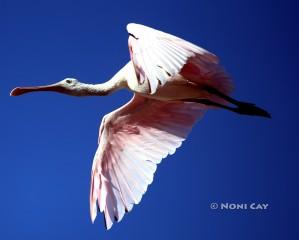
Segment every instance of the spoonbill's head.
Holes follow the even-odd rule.
[[[12,96],[18,96],[26,93],[40,91],[52,91],[61,93],[75,96],[79,96],[82,95],[82,87],[84,84],[79,82],[77,79],[71,78],[65,78],[65,79],[56,83],[48,85],[43,86],[25,87],[17,87],[12,90],[10,94]]]

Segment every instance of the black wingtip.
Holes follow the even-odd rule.
[[[108,230],[106,219],[105,214],[103,214],[104,218],[104,221],[105,229]]]

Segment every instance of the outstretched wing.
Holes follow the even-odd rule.
[[[205,63],[210,63],[217,66],[218,59],[215,55],[202,48],[182,39],[155,29],[138,24],[127,24],[127,30],[129,33],[129,49],[132,61],[134,65],[137,77],[140,84],[149,84],[151,90],[151,94],[155,93],[159,85],[164,85],[172,77],[179,73],[190,58],[195,58],[205,66]]]
[[[153,180],[153,176],[156,169],[156,165],[169,154],[173,154],[185,139],[188,133],[198,118],[203,115],[206,107],[200,104],[177,102],[168,102],[155,100],[142,97],[135,94],[131,101],[122,107],[104,117],[100,128],[99,145],[94,158],[91,176],[90,205],[91,218],[93,222],[97,214],[97,204],[100,211],[104,212],[106,228],[109,229],[115,221],[119,222],[123,218],[124,214],[132,209],[133,205],[139,203],[148,186]]]

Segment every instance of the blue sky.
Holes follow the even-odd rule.
[[[7,239],[217,239],[294,239],[299,229],[294,225],[298,215],[298,118],[298,21],[295,1],[239,1],[235,0],[221,1],[210,0],[154,1],[29,1],[0,0],[1,53],[0,58],[1,141],[0,182],[1,193],[0,204],[0,239]],[[66,77],[75,77],[84,82],[96,83],[106,81],[128,61],[127,34],[125,27],[128,22],[142,23],[185,38],[217,54],[235,82],[234,98],[257,103],[273,114],[273,120],[240,116],[221,110],[210,111],[194,128],[188,139],[178,151],[159,165],[154,181],[140,203],[107,233],[103,226],[103,219],[101,214],[93,226],[90,221],[88,204],[90,173],[93,155],[97,146],[98,127],[102,116],[127,102],[132,94],[124,90],[103,98],[78,98],[50,93],[39,93],[17,98],[8,97],[10,91],[14,86],[46,84],[61,80]],[[269,203],[269,209],[261,211],[210,210],[211,202],[248,203]]]

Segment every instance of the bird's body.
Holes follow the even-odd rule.
[[[138,24],[129,24],[127,28],[129,35],[129,48],[131,59],[126,65],[107,82],[95,85],[80,83],[76,79],[68,78],[55,84],[44,86],[15,88],[10,94],[15,96],[34,91],[54,91],[76,96],[105,96],[119,89],[127,88],[134,93],[133,98],[125,105],[103,117],[99,132],[99,143],[92,166],[90,197],[90,210],[92,221],[96,218],[97,208],[104,213],[106,226],[109,229],[115,221],[120,221],[126,212],[130,211],[134,204],[139,203],[148,186],[152,181],[158,163],[169,154],[173,154],[185,139],[196,121],[211,107],[221,107],[242,114],[270,117],[268,113],[252,104],[237,101],[229,97],[232,90],[232,84],[229,78],[220,65],[215,55],[191,43],[166,33]],[[236,108],[230,107],[229,104],[234,104]]]
[[[199,72],[195,77],[187,79],[184,72],[181,72],[173,76],[170,81],[166,82],[165,85],[159,85],[154,93],[152,93],[148,84],[140,84],[136,75],[134,65],[132,61],[129,61],[112,79],[105,83],[108,85],[104,89],[113,89],[113,91],[118,89],[127,88],[134,93],[144,97],[159,100],[169,101],[191,98],[206,98],[208,94],[205,90],[201,88],[200,84],[203,84],[203,77],[200,77]],[[218,74],[222,74],[220,81],[226,78],[227,82],[225,83],[227,84],[226,89],[221,89],[226,93],[231,92],[231,85],[229,80],[224,74],[222,70],[218,69]],[[217,83],[216,76],[212,79]],[[106,91],[109,93],[111,92],[108,90]]]

